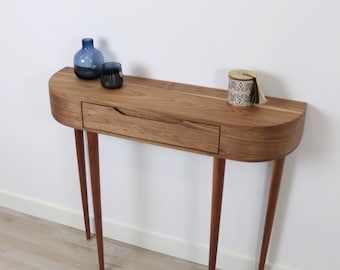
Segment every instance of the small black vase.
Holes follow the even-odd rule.
[[[84,38],[82,41],[82,48],[75,54],[74,59],[74,71],[77,76],[82,79],[90,80],[99,78],[101,74],[101,67],[104,62],[104,58],[101,52],[94,47],[92,38]]]
[[[121,64],[117,62],[107,62],[102,65],[101,82],[102,86],[105,88],[114,89],[121,88],[123,84],[123,75],[122,71]]]

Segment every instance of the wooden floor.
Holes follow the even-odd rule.
[[[94,236],[91,241],[87,241],[84,232],[65,226],[50,222],[0,207],[0,270],[73,270],[77,269],[86,270],[98,270],[97,258],[96,243]],[[206,270],[207,267],[195,264],[175,258],[146,250],[111,240],[105,238],[104,242],[106,266],[105,270]]]

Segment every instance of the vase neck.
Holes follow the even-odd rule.
[[[85,49],[93,48],[94,47],[93,44],[93,39],[91,38],[84,38],[82,41],[82,47]]]

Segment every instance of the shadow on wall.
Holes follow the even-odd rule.
[[[98,40],[98,48],[102,53],[104,57],[104,61],[107,62],[121,62],[121,60],[114,53],[112,49],[113,46],[111,46],[109,41],[103,38],[99,39]],[[125,75],[130,75],[147,78],[149,74],[149,72],[146,67],[142,64],[134,63],[130,68],[129,72],[130,73]],[[124,73],[126,67],[124,63],[120,63],[122,64],[123,75]]]
[[[283,82],[279,78],[274,76],[271,74],[254,69],[246,67],[234,67],[232,68],[222,68],[215,70],[214,75],[214,81],[215,87],[226,90],[228,89],[229,78],[228,75],[230,71],[237,69],[244,69],[253,71],[257,74],[258,82],[259,86],[261,87],[263,91],[266,96],[282,98],[289,98],[289,94]]]
[[[149,73],[147,69],[142,65],[138,64],[134,64],[131,69],[131,74],[133,74],[133,76],[141,77],[146,78],[148,78]]]
[[[113,52],[109,43],[106,39],[100,38],[102,39],[98,39],[98,51],[99,49],[102,53],[104,57],[104,61],[107,62],[118,61],[116,56]]]

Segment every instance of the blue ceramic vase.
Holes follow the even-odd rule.
[[[75,54],[74,59],[74,71],[77,76],[82,79],[90,80],[99,78],[101,74],[101,69],[104,62],[104,58],[102,53],[94,47],[92,38],[84,38],[82,41],[82,48]]]

